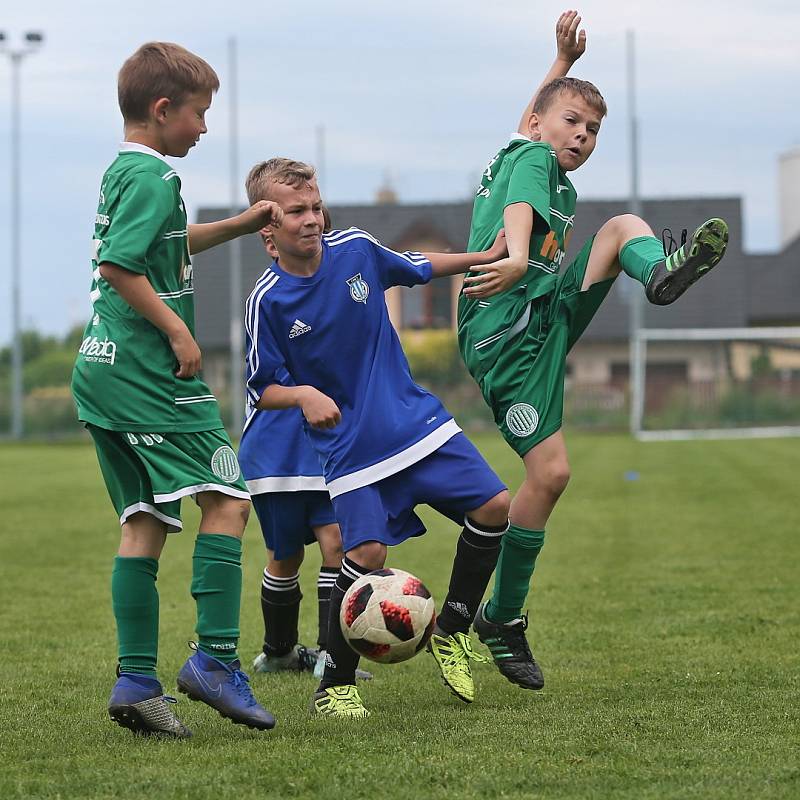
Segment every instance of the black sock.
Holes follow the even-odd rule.
[[[331,597],[331,594],[339,572],[339,568],[322,566],[319,572],[317,584],[318,606],[318,615],[319,623],[317,644],[320,650],[327,650],[329,613]]]
[[[331,593],[329,615],[327,651],[325,670],[318,691],[332,686],[349,685],[355,684],[355,673],[360,657],[347,643],[341,631],[339,616],[344,595],[349,587],[362,575],[368,574],[371,570],[359,565],[345,556]]]
[[[459,538],[448,593],[437,620],[437,626],[448,635],[458,632],[467,633],[498,561],[502,537],[508,528],[508,524],[496,527],[480,525],[465,516],[465,525]]]
[[[298,624],[300,603],[302,596],[299,586],[299,574],[288,578],[275,577],[265,568],[262,581],[261,603],[265,629],[263,652],[269,656],[280,656],[289,653],[298,642]]]

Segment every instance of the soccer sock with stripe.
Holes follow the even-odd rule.
[[[508,528],[508,524],[496,527],[481,525],[465,516],[465,525],[459,538],[451,575],[449,590],[436,623],[438,629],[449,635],[458,632],[467,633],[474,618],[500,554],[501,541]]]
[[[191,593],[197,604],[197,628],[199,649],[225,663],[230,663],[238,658],[237,651],[242,580],[241,559],[241,540],[230,535],[198,533],[193,554],[193,576],[191,586]]]
[[[322,566],[319,572],[317,584],[318,608],[318,617],[319,623],[317,644],[320,650],[327,650],[328,633],[329,613],[331,598],[331,594],[339,572],[339,568]]]
[[[345,593],[360,576],[368,574],[371,570],[345,557],[331,593],[329,612],[327,654],[325,669],[318,691],[332,686],[349,685],[355,684],[355,673],[359,660],[358,654],[347,644],[341,631],[339,619],[342,602]]]
[[[300,605],[302,595],[299,585],[299,573],[289,577],[275,577],[265,568],[262,579],[261,604],[265,630],[263,652],[269,656],[280,656],[288,654],[298,642],[298,625]]]
[[[660,240],[652,236],[640,236],[631,239],[625,243],[620,251],[618,259],[624,272],[646,286],[650,280],[657,264],[664,261],[666,257],[663,244]]]
[[[156,669],[158,648],[159,600],[156,584],[158,568],[158,562],[155,558],[117,556],[114,560],[111,583],[112,606],[117,628],[118,640],[118,655],[120,672],[141,674],[156,678]]]
[[[524,604],[527,597],[537,558],[544,544],[545,534],[544,530],[530,530],[512,524],[502,541],[502,550],[497,566],[493,594],[485,609],[485,618],[496,623],[507,623],[521,616]]]

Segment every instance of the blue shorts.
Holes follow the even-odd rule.
[[[295,492],[270,492],[254,495],[251,499],[260,523],[262,532],[267,548],[273,552],[275,560],[282,560],[296,554],[307,545],[316,541],[313,528],[335,523],[336,520],[328,493],[323,491],[299,491]]]
[[[417,504],[427,504],[459,524],[463,524],[465,514],[480,507],[506,488],[479,452],[463,433],[458,433],[434,452],[406,469],[377,482],[336,496],[332,501],[335,514],[340,526],[345,553],[366,541],[378,541],[388,545],[396,545],[411,537],[423,534],[426,529],[414,510]]]

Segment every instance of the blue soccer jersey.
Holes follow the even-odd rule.
[[[319,457],[311,445],[304,431],[304,419],[299,409],[271,410],[259,410],[249,406],[238,454],[239,463],[249,491],[253,495],[269,492],[326,491]]]
[[[353,228],[324,235],[320,267],[311,278],[285,273],[276,262],[266,269],[248,300],[246,318],[247,346],[247,397],[250,414],[269,384],[310,385],[332,398],[343,414],[339,426],[321,431],[305,424],[305,431],[322,464],[322,472],[331,497],[381,480],[405,469],[436,450],[461,430],[438,399],[414,382],[396,333],[390,321],[382,292],[393,285],[411,286],[425,283],[431,279],[431,263],[420,253],[397,253],[385,247],[366,232]]]

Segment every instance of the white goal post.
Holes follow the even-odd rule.
[[[707,379],[693,384],[690,375],[682,388],[688,396],[691,389],[699,387],[704,392],[704,400],[727,393],[728,400],[733,390],[741,398],[753,397],[752,405],[756,404],[752,367],[755,359],[761,357],[772,375],[790,376],[791,383],[784,382],[785,393],[791,392],[791,409],[800,408],[800,393],[796,392],[800,374],[800,327],[754,327],[750,328],[639,329],[632,333],[630,374],[631,432],[640,441],[736,438],[756,438],[800,436],[800,412],[792,420],[782,419],[778,425],[748,418],[749,424],[714,424],[708,414],[698,414],[698,427],[687,425],[670,425],[670,415],[666,413],[667,423],[660,428],[645,424],[647,416],[648,396],[648,354],[654,364],[657,350],[669,354],[706,351],[706,359],[716,346],[716,360],[724,353],[725,374],[713,374],[713,368],[706,365]],[[747,374],[745,380],[738,385],[736,371]],[[784,365],[773,365],[773,360]]]

